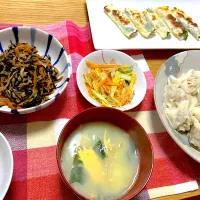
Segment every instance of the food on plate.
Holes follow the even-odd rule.
[[[168,83],[165,88],[164,97],[164,103],[163,105],[165,114],[175,129],[180,132],[188,134],[189,142],[192,146],[195,146],[200,151],[200,71],[189,70],[188,72],[183,74],[177,78],[171,75],[168,79]]]
[[[131,20],[137,29],[143,37],[147,38],[154,32],[154,28],[149,24],[145,18],[144,14],[140,12],[137,10],[132,9],[128,8],[125,8],[124,10],[124,14]]]
[[[180,40],[186,40],[188,36],[188,33],[184,27],[181,23],[171,11],[169,8],[169,6],[162,6],[155,9],[155,10],[159,17],[161,17],[165,22],[175,37],[176,37]]]
[[[145,38],[150,38],[148,37],[156,32],[160,35],[160,37],[163,39],[167,38],[170,32],[177,38],[180,40],[187,40],[188,36],[188,32],[190,32],[192,36],[198,40],[200,39],[200,28],[196,22],[182,10],[178,8],[174,7],[170,8],[169,6],[161,6],[154,9],[153,8],[149,8],[141,12],[135,9],[130,8],[126,8],[122,11],[119,9],[114,7],[113,4],[111,4],[104,7],[104,11],[116,24],[121,30],[128,38],[132,37],[134,32],[138,31]],[[131,24],[131,29],[129,25],[129,24]]]
[[[130,136],[125,131],[110,123],[101,121],[95,121],[82,124],[72,132],[68,139],[64,143],[61,154],[61,167],[65,177],[74,189],[83,196],[89,199],[117,199],[127,192],[132,186],[137,178],[139,166],[139,160],[136,147]]]
[[[163,39],[167,38],[170,33],[170,31],[168,27],[162,18],[160,18],[154,10],[155,9],[149,8],[144,11],[143,12],[145,16],[147,21],[156,31],[160,36]]]
[[[198,120],[194,117],[192,117],[193,123],[193,125],[189,133],[188,132],[188,136],[189,142],[192,146],[197,147],[198,150],[200,150],[200,124]]]
[[[123,12],[116,8],[111,4],[109,5],[108,5],[104,7],[104,11],[117,26],[124,34],[126,37],[131,38],[137,30],[136,29],[133,24],[128,17],[123,14]]]
[[[115,64],[113,60],[111,64],[96,64],[86,60],[86,64],[89,68],[89,72],[83,75],[84,77],[86,86],[90,97],[96,100],[102,105],[108,107],[120,107],[125,105],[131,103],[132,100],[134,95],[134,87],[136,80],[136,75],[133,71],[133,66]]]
[[[172,12],[182,24],[188,32],[189,31],[198,41],[200,38],[200,28],[197,23],[196,24],[190,16],[189,16],[183,11],[175,7],[171,10]]]
[[[57,68],[51,64],[51,58],[48,56],[42,56],[38,54],[35,46],[31,46],[27,43],[21,43],[19,42],[15,44],[11,43],[7,48],[0,56],[0,106],[7,106],[13,109],[27,108],[38,105],[45,102],[48,98],[49,95],[53,93],[56,88],[55,84],[62,80],[62,77],[59,77],[59,72]]]

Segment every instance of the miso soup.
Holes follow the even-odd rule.
[[[110,123],[106,122],[91,122],[80,125],[77,129],[76,128],[65,142],[62,150],[61,161],[62,169],[67,180],[75,190],[83,196],[89,199],[108,200],[119,198],[129,191],[136,179],[139,167],[139,160],[136,147],[129,135],[125,131]]]

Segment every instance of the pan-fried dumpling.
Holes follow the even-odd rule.
[[[113,21],[126,37],[131,38],[137,30],[136,29],[133,24],[127,16],[121,11],[113,6],[113,4],[109,4],[111,5],[107,5],[104,7],[104,11],[112,21]]]
[[[154,33],[154,29],[147,21],[143,13],[142,13],[137,10],[132,9],[128,8],[125,8],[124,10],[124,14],[131,20],[137,29],[143,37],[147,38],[152,34]]]
[[[156,31],[160,36],[163,39],[167,38],[170,32],[170,31],[168,27],[162,18],[160,18],[154,10],[155,9],[149,8],[144,11],[143,12],[145,16],[147,21]]]
[[[188,33],[184,27],[178,20],[174,14],[170,11],[169,6],[162,6],[155,9],[155,10],[159,17],[161,17],[165,22],[169,28],[170,30],[174,35],[176,37],[180,40],[186,40],[188,36]]]
[[[194,117],[192,117],[193,123],[193,125],[188,135],[189,143],[192,144],[200,149],[200,124],[198,120]]]
[[[175,7],[171,10],[171,11],[177,18],[182,24],[185,28],[187,30],[198,40],[200,39],[200,28],[197,23],[196,24],[190,16],[189,16],[183,11]]]

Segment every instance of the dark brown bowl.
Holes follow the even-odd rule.
[[[114,124],[124,130],[130,135],[134,142],[138,151],[140,163],[139,164],[139,171],[137,179],[131,189],[123,196],[118,200],[127,200],[132,198],[136,196],[143,188],[147,183],[151,175],[152,170],[153,166],[153,153],[150,141],[149,140],[147,134],[141,125],[137,121],[121,111],[113,108],[97,107],[88,109],[80,113],[74,117],[70,120],[68,122],[63,129],[60,135],[57,145],[57,162],[62,179],[67,186],[79,197],[83,199],[88,199],[81,195],[75,190],[72,187],[65,177],[62,171],[61,166],[61,153],[64,142],[66,141],[73,130],[77,128],[80,124],[88,122],[97,121],[106,121]]]

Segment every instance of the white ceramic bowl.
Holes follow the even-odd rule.
[[[13,172],[13,156],[11,148],[8,142],[1,132],[0,133],[0,199],[3,199],[6,194],[10,184],[12,178]]]
[[[55,101],[56,97],[57,97],[63,92],[67,85],[69,81],[72,71],[71,61],[70,57],[66,52],[61,44],[56,38],[49,34],[45,32],[35,28],[27,27],[23,26],[15,27],[4,29],[0,31],[0,50],[1,54],[5,49],[7,49],[11,39],[13,43],[17,42],[21,42],[28,43],[28,44],[36,46],[37,50],[40,55],[49,55],[51,58],[51,63],[55,65],[55,67],[59,70],[60,74],[63,78],[61,82],[57,83],[56,87],[57,87],[53,94],[50,95],[48,100],[42,104],[41,104],[37,106],[24,109],[13,110],[9,108],[6,106],[0,107],[0,112],[8,113],[21,114],[25,114],[37,111],[46,107]]]
[[[135,94],[130,104],[125,105],[121,107],[116,108],[123,111],[125,111],[131,109],[137,106],[143,99],[146,93],[146,80],[143,72],[136,62],[129,56],[126,54],[122,52],[113,50],[100,50],[93,52],[83,58],[79,65],[77,69],[76,76],[78,87],[81,93],[85,98],[87,100],[92,104],[95,106],[102,106],[98,102],[90,97],[87,90],[84,79],[83,74],[87,73],[90,69],[88,68],[86,64],[86,60],[99,64],[104,63],[110,63],[110,62],[113,58],[117,64],[130,65],[130,66],[134,65],[133,70],[136,74],[137,78],[136,77],[136,82],[134,86],[135,90]]]
[[[192,69],[200,71],[200,50],[191,50],[189,51],[185,51],[177,54],[169,58],[161,67],[157,75],[155,80],[154,91],[154,98],[157,110],[163,124],[170,135],[175,142],[190,156],[198,162],[200,163],[200,152],[191,147],[189,144],[187,135],[178,133],[172,126],[171,124],[166,117],[164,111],[163,112],[164,93],[164,89],[167,83],[168,77],[168,76],[172,75],[176,77],[182,75],[180,74],[185,73]]]

